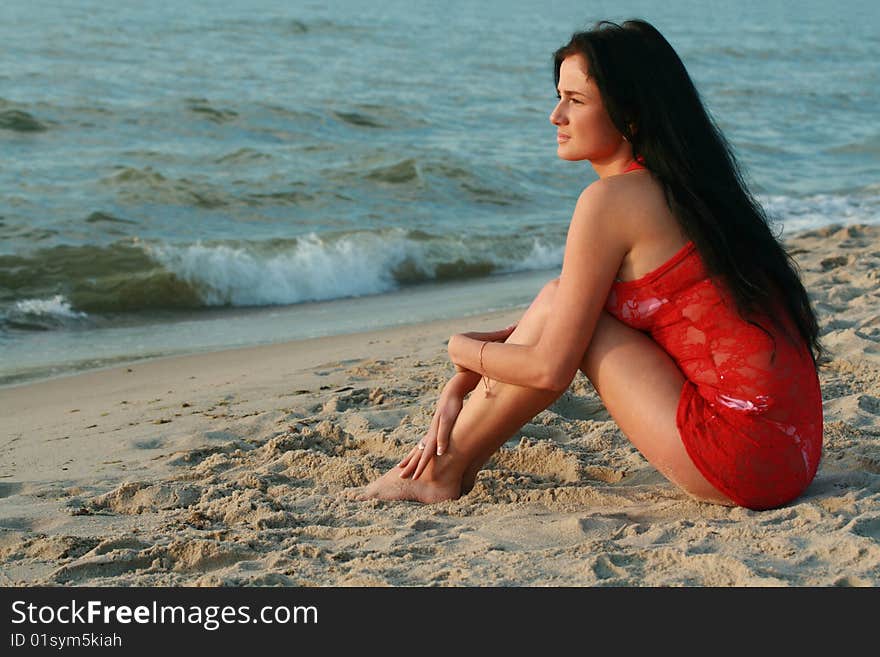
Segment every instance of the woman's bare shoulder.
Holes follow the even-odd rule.
[[[633,243],[646,239],[651,239],[656,235],[668,235],[670,231],[679,232],[679,225],[668,204],[665,193],[660,183],[647,171],[636,171],[599,179],[588,186],[581,194],[581,199],[594,205],[594,210],[600,211],[610,220],[619,223],[623,229],[631,234]]]
[[[595,198],[601,198],[603,214],[609,222],[613,222],[628,247],[617,273],[617,280],[635,280],[666,262],[686,244],[688,239],[668,204],[663,188],[649,172],[632,172],[602,179],[592,184],[597,186]]]

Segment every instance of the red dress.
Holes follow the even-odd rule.
[[[739,505],[757,510],[781,506],[799,496],[813,480],[822,454],[823,410],[818,376],[808,347],[780,304],[774,315],[784,323],[786,331],[780,331],[766,314],[750,318],[767,332],[740,318],[730,297],[710,278],[692,241],[665,263],[637,280],[613,283],[604,308],[625,324],[648,333],[674,360],[685,377],[675,419],[684,445],[697,468],[711,484]]]

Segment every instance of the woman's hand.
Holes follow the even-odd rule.
[[[516,328],[518,324],[514,323],[506,328],[494,331],[484,332],[467,332],[460,334],[466,337],[479,341],[490,342],[504,342],[513,332]]]
[[[447,451],[452,428],[463,406],[465,396],[476,386],[480,379],[479,374],[467,371],[455,375],[444,387],[438,400],[429,430],[423,438],[398,465],[402,470],[400,477],[417,479],[435,454],[439,456]]]
[[[456,362],[455,356],[452,354],[456,353],[456,339],[460,337],[468,338],[480,342],[504,342],[513,333],[518,324],[514,323],[506,328],[494,331],[482,332],[468,332],[452,335],[448,342],[448,353],[457,373],[462,373],[471,371]]]

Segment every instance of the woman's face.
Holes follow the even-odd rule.
[[[586,59],[580,54],[567,57],[562,61],[557,92],[560,99],[550,116],[551,123],[557,127],[558,154],[560,158],[574,161],[586,159],[599,166],[610,163],[626,155],[627,150],[631,158],[631,149],[608,115],[596,84],[588,75]]]

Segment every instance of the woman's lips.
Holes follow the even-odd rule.
[[[558,133],[557,136],[557,142],[561,144],[569,140],[571,136],[562,133]]]

